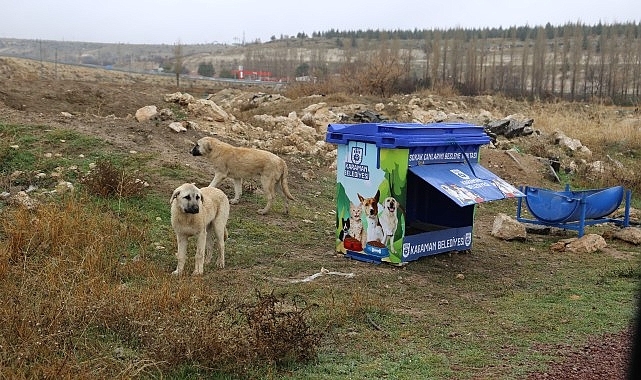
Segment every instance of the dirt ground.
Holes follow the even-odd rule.
[[[0,123],[38,125],[69,128],[106,140],[118,151],[133,151],[159,153],[157,160],[172,162],[191,158],[186,154],[195,140],[202,136],[202,132],[191,130],[179,135],[168,128],[160,128],[152,123],[139,123],[133,116],[137,109],[151,104],[163,108],[165,94],[177,92],[173,78],[154,81],[119,73],[109,75],[102,71],[98,75],[82,73],[62,67],[52,68],[39,66],[38,62],[23,62],[0,57]],[[545,373],[532,374],[528,379],[620,379],[625,378],[631,344],[632,331],[624,331],[620,333],[596,337],[582,347],[540,347],[541,351],[552,352],[561,359]],[[540,186],[550,184],[548,169],[535,157],[527,155],[514,156],[497,149],[482,149],[481,158],[483,165],[515,186],[526,184]],[[214,90],[205,86],[193,86],[182,91],[193,93],[195,97]],[[304,170],[290,170],[291,175],[290,184],[303,180],[300,175]],[[294,168],[297,162],[290,157],[284,157]],[[73,117],[64,116],[62,112],[72,113]],[[478,222],[490,224],[492,220],[482,220]],[[490,227],[478,230],[490,231]],[[167,184],[170,190],[174,184]]]

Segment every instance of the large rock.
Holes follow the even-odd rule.
[[[595,234],[587,234],[579,238],[564,239],[552,244],[550,248],[554,251],[560,252],[585,253],[590,253],[598,251],[606,247],[607,245],[606,241],[601,235]]]
[[[9,201],[11,204],[24,206],[26,208],[30,210],[34,209],[38,206],[39,202],[35,199],[30,197],[26,191],[19,191],[18,193],[10,197]]]
[[[635,227],[628,227],[616,231],[614,234],[614,237],[621,240],[637,245],[641,244],[641,228]]]
[[[301,121],[305,124],[316,129],[317,133],[325,134],[327,129],[327,125],[333,123],[341,121],[341,115],[337,114],[327,107],[327,103],[321,102],[319,103],[313,104],[303,109],[303,116],[301,116]]]
[[[410,116],[413,122],[425,124],[435,122],[441,122],[447,119],[447,115],[444,111],[440,110],[433,109],[425,110],[417,106],[413,106],[409,109],[411,114]]]
[[[166,102],[179,104],[180,105],[185,106],[189,104],[194,101],[194,97],[190,94],[186,93],[176,92],[177,93],[167,94],[165,95],[164,99]]]
[[[138,122],[143,122],[148,121],[157,115],[158,111],[157,112],[157,107],[154,105],[148,105],[150,106],[145,106],[137,110],[135,114],[135,117]]]
[[[560,131],[554,131],[553,137],[555,144],[559,145],[572,152],[577,151],[583,146],[580,140],[571,138],[566,135]]]
[[[231,116],[219,106],[212,101],[203,99],[198,99],[188,104],[187,108],[190,113],[195,116],[208,117],[217,122],[225,122],[233,120],[233,116]]]
[[[629,214],[630,222],[632,222],[641,223],[641,210],[637,209],[633,207],[629,207]],[[623,206],[616,210],[615,213],[612,215],[616,218],[624,218],[625,214],[625,207]]]
[[[495,137],[499,135],[504,136],[509,139],[520,136],[527,136],[534,133],[533,125],[534,119],[520,119],[520,117],[516,115],[509,115],[507,118],[489,123],[489,124],[485,129],[488,134]]]
[[[173,122],[168,125],[168,127],[171,129],[176,132],[183,132],[187,131],[187,129],[183,124],[182,122]]]
[[[256,93],[249,99],[249,103],[256,106],[265,103],[269,102],[285,100],[289,100],[288,98],[280,94]]]
[[[493,227],[491,233],[492,236],[505,240],[524,240],[526,237],[526,229],[524,225],[519,222],[515,219],[503,213],[499,213],[494,220]]]

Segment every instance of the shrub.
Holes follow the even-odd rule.
[[[113,163],[104,160],[98,162],[93,170],[81,177],[79,182],[86,187],[86,191],[90,194],[105,197],[132,197],[144,195],[147,187],[145,182],[133,176],[131,173],[127,173],[124,169],[118,170]]]
[[[256,359],[278,364],[286,362],[304,362],[313,359],[316,355],[316,348],[320,343],[321,334],[311,330],[305,319],[305,308],[301,309],[295,305],[289,308],[283,307],[283,303],[273,293],[266,296],[259,294],[257,303],[247,306],[245,312],[251,336],[251,341]]]
[[[199,75],[207,77],[213,77],[215,73],[215,70],[212,63],[211,62],[205,63],[206,62],[201,62],[198,67],[197,71]]]

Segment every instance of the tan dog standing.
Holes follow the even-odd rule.
[[[233,180],[235,193],[234,198],[230,200],[231,205],[238,203],[242,194],[242,179],[255,176],[260,176],[262,187],[267,199],[267,205],[257,213],[266,214],[271,208],[277,187],[284,195],[285,214],[289,212],[288,200],[295,200],[289,191],[287,180],[288,170],[285,160],[270,152],[252,148],[236,147],[212,137],[202,137],[191,150],[191,154],[195,156],[203,156],[209,159],[212,163],[215,175],[209,186],[216,187],[227,177]]]
[[[175,232],[177,240],[177,255],[178,263],[173,275],[180,275],[183,271],[186,259],[188,243],[188,237],[197,236],[197,245],[193,275],[203,275],[204,264],[209,264],[212,258],[214,237],[216,238],[219,252],[216,264],[218,268],[224,268],[225,260],[224,252],[227,235],[226,225],[229,217],[230,205],[227,196],[219,189],[211,187],[199,188],[193,184],[185,183],[174,190],[170,200],[171,210],[171,224]]]

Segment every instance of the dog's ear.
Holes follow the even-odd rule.
[[[364,197],[357,193],[358,198],[361,203],[364,201]]]
[[[377,191],[374,197],[375,201],[378,203],[380,196],[380,190],[377,190]]]
[[[197,187],[195,183],[191,183],[195,188],[196,186],[197,191],[195,191],[194,196],[198,195],[197,196],[199,197],[201,202],[204,202],[204,198],[202,193]]]
[[[170,199],[170,203],[171,205],[173,201],[177,198],[180,193],[180,191],[179,190],[175,190],[172,195]]]

